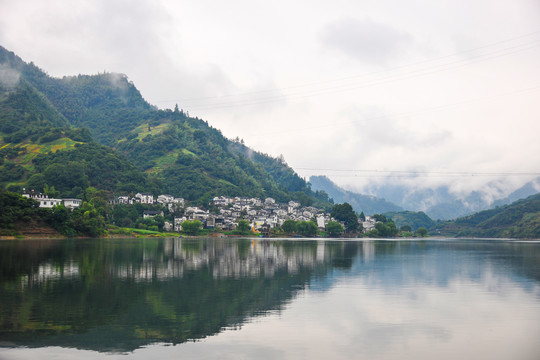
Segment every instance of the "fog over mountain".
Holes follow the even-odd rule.
[[[538,99],[540,88],[540,4],[537,0],[450,2],[411,0],[401,4],[391,0],[369,1],[320,1],[270,2],[201,0],[197,2],[100,0],[70,2],[65,0],[2,0],[0,4],[0,20],[0,45],[45,69],[53,77],[83,74],[122,73],[135,83],[147,101],[161,109],[173,109],[176,104],[191,117],[202,118],[228,138],[240,138],[249,147],[278,158],[281,154],[300,176],[325,175],[342,187],[385,198],[381,175],[403,171],[426,172],[439,175],[396,180],[389,184],[404,188],[400,195],[426,208],[456,197],[464,199],[476,190],[487,203],[511,193],[539,175],[540,129]],[[447,173],[495,173],[491,176],[448,176]],[[514,172],[538,174],[508,179],[505,174]],[[410,193],[429,192],[416,201]],[[386,171],[367,175],[367,170]],[[4,74],[10,82],[15,74]]]
[[[540,178],[537,178],[510,192],[512,183],[499,181],[492,181],[474,191],[466,192],[458,192],[450,186],[443,185],[421,188],[412,183],[403,182],[397,183],[390,178],[372,182],[360,190],[349,189],[350,191],[383,198],[407,210],[418,211],[423,211],[433,219],[439,219],[443,220],[452,219],[497,206],[501,206],[540,192]]]
[[[349,203],[357,213],[363,212],[367,215],[372,215],[378,213],[382,213],[392,211],[398,211],[403,210],[401,207],[382,198],[378,198],[374,196],[360,194],[345,190],[339,187],[328,178],[324,176],[312,176],[309,180],[313,190],[318,191],[324,191],[333,199],[335,203]]]

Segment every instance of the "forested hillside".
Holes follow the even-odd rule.
[[[443,223],[439,225],[437,230],[444,235],[458,236],[493,237],[528,238],[540,238],[540,193],[505,206],[480,212],[470,216],[459,218],[453,221]]]
[[[429,229],[433,227],[436,223],[427,215],[423,212],[403,211],[399,212],[388,212],[383,214],[393,220],[398,228],[400,228],[403,226],[410,226],[413,231],[415,231],[420,228],[424,228]]]
[[[132,193],[138,191],[170,193],[198,203],[205,203],[216,195],[266,197],[273,197],[279,201],[296,200],[305,205],[315,204],[329,206],[328,197],[325,192],[313,192],[306,181],[298,176],[284,161],[249,149],[240,142],[227,139],[220,132],[201,119],[190,117],[179,109],[160,110],[147,103],[135,86],[125,75],[109,73],[53,78],[33,64],[28,64],[14,54],[0,47],[0,152],[0,186],[18,192],[24,187],[34,188],[37,192],[53,189],[62,196],[78,196],[87,185],[117,193]]]

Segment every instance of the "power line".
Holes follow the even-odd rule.
[[[532,92],[540,90],[540,85],[536,85],[536,86],[525,88],[486,97],[481,97],[464,101],[446,104],[397,113],[384,114],[384,115],[368,117],[363,119],[363,121],[374,121],[390,117],[398,118],[399,117],[449,109],[461,106],[466,106],[481,102],[493,101],[498,98],[522,94],[529,92]],[[311,125],[307,128],[305,127],[297,129],[287,129],[275,131],[266,131],[263,136],[259,133],[252,134],[249,138],[258,137],[267,137],[273,135],[285,133],[297,133],[301,132],[304,133],[327,127],[334,127],[341,124],[355,123],[359,120],[347,120],[345,121],[337,121],[329,122],[327,121],[322,124],[316,125]]]
[[[539,34],[538,31],[507,39],[457,53],[393,68],[389,70],[376,72],[368,74],[351,76],[330,80],[276,89],[272,89],[210,97],[203,97],[179,100],[183,101],[201,101],[216,99],[237,98],[259,94],[267,94],[269,95],[247,99],[240,99],[232,101],[211,102],[187,106],[191,110],[228,108],[233,107],[255,105],[284,100],[299,99],[332,93],[355,90],[359,88],[374,86],[390,82],[403,80],[450,70],[475,63],[513,54],[531,49],[540,45],[540,40],[536,39],[525,43],[499,49],[486,54],[473,54],[477,51]],[[360,83],[339,84],[327,87],[303,90],[285,94],[281,93],[287,90],[304,88],[362,78],[372,75],[391,72],[400,69],[433,62],[473,52],[471,57],[441,64],[436,64],[430,67],[410,71],[406,73],[391,75],[382,78]]]
[[[540,44],[540,39],[524,47],[520,46],[514,47],[513,51],[496,54],[489,54],[492,56],[480,55],[475,58],[466,60],[459,60],[440,65],[434,66],[431,68],[416,70],[404,74],[390,75],[384,78],[359,83],[343,84],[325,88],[308,90],[287,94],[279,94],[270,96],[251,99],[211,103],[199,105],[187,106],[191,111],[204,110],[211,110],[231,108],[247,106],[259,105],[281,101],[300,100],[317,96],[341,93],[375,86],[429,75],[456,69],[475,63],[514,54],[523,51],[538,47]]]
[[[346,169],[326,168],[294,167],[295,170],[313,171],[322,172],[351,173],[357,173],[359,174],[336,175],[331,175],[334,177],[396,177],[409,177],[407,178],[414,177],[428,176],[441,177],[452,176],[463,177],[486,176],[504,177],[517,176],[540,176],[540,172],[478,172],[456,171],[433,171],[411,170],[391,170],[369,169]],[[376,175],[366,175],[368,174],[378,174]]]

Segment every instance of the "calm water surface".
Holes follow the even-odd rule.
[[[91,240],[24,240],[0,242],[0,359],[198,359],[454,359],[540,359],[540,242],[460,240],[342,240],[338,241],[263,239],[95,239]]]

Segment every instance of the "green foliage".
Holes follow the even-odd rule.
[[[163,231],[164,221],[165,223],[163,216],[159,215],[155,215],[157,216],[144,218],[142,219],[138,218],[137,228],[140,229],[148,230],[152,231],[159,232]]]
[[[311,221],[300,221],[296,224],[297,232],[303,236],[310,237],[316,235],[318,229],[316,224]]]
[[[402,228],[404,226],[410,226],[410,229],[407,231],[415,230],[421,227],[428,228],[432,228],[436,223],[427,215],[423,212],[402,211],[400,212],[388,212],[383,215],[393,220],[398,228]]]
[[[202,224],[199,220],[195,220],[191,221],[187,220],[182,223],[182,231],[187,234],[192,235],[197,235],[200,231],[202,228]]]
[[[404,225],[400,227],[399,230],[405,232],[411,232],[412,230],[411,226],[407,225]]]
[[[398,231],[396,225],[391,221],[385,222],[387,223],[377,222],[375,225],[375,229],[377,230],[378,236],[383,237],[393,237],[397,235]]]
[[[48,211],[47,222],[50,226],[54,228],[64,235],[73,236],[80,234],[75,230],[73,222],[73,217],[71,211],[60,204],[56,206],[52,209]]]
[[[94,207],[91,203],[84,202],[81,207],[71,211],[67,209],[62,205],[58,205],[51,209],[47,209],[39,208],[39,203],[32,199],[23,197],[20,195],[6,191],[0,190],[0,207],[2,210],[0,213],[0,232],[16,234],[17,223],[21,223],[19,227],[26,227],[30,224],[36,224],[51,227],[68,236],[81,235],[86,235],[94,237],[100,236],[104,234],[104,219]]]
[[[370,237],[394,237],[398,235],[399,231],[396,225],[392,220],[393,219],[388,218],[384,215],[380,214],[374,214],[373,217],[377,221],[375,225],[375,229],[372,229],[365,234]]]
[[[9,234],[11,230],[15,229],[16,223],[20,221],[30,221],[35,216],[39,216],[39,208],[38,210],[39,203],[33,200],[11,192],[0,190],[0,231],[4,234]]]
[[[26,184],[28,188],[33,188],[37,191],[42,191],[44,184],[55,187],[64,197],[79,197],[81,190],[90,186],[115,192],[142,191],[149,191],[156,190],[153,182],[149,182],[147,175],[143,174],[125,159],[107,147],[93,143],[75,145],[74,149],[39,155],[33,161],[37,173],[30,177]]]
[[[426,228],[421,227],[416,230],[416,235],[422,237],[424,237],[428,235],[428,232]]]
[[[98,237],[104,235],[105,231],[105,223],[104,218],[99,212],[92,204],[84,201],[80,207],[73,210],[71,218],[74,230],[78,233],[88,235],[92,237]]]
[[[248,233],[250,230],[250,225],[248,221],[246,220],[239,220],[238,223],[237,230],[243,233]]]
[[[185,239],[179,240],[169,240],[147,238],[139,241],[84,241],[70,240],[47,242],[4,242],[0,254],[0,272],[3,286],[0,301],[0,316],[3,320],[1,338],[12,346],[33,348],[48,346],[59,346],[91,350],[97,354],[115,352],[130,353],[157,342],[180,345],[198,339],[204,339],[249,321],[254,314],[263,314],[286,307],[312,280],[332,273],[335,266],[345,265],[350,268],[354,254],[341,244],[326,244],[328,261],[316,266],[301,263],[293,269],[281,266],[269,276],[264,270],[265,263],[254,262],[255,269],[250,276],[222,276],[223,264],[218,254],[245,254],[245,247],[236,240]],[[314,253],[317,244],[304,242],[279,242],[269,248],[293,260]],[[69,264],[77,264],[78,276],[66,276],[59,280],[29,282],[36,269],[54,267],[61,275]],[[181,270],[169,281],[158,281],[147,278],[149,265],[153,270],[171,267]],[[128,277],[111,275],[111,269],[129,269]],[[184,259],[209,259],[193,267]]]
[[[345,226],[345,231],[349,233],[353,233],[358,231],[359,227],[358,218],[353,210],[351,205],[347,203],[339,204],[334,205],[331,212],[331,216],[340,221],[344,222]]]
[[[281,202],[295,200],[305,205],[331,206],[326,192],[313,192],[308,184],[286,164],[282,157],[276,158],[250,150],[243,143],[226,139],[220,131],[209,126],[207,122],[187,116],[182,110],[159,110],[146,102],[134,85],[125,75],[107,73],[89,76],[81,75],[58,79],[50,77],[34,65],[25,63],[15,55],[1,48],[0,59],[21,74],[21,82],[12,89],[0,89],[0,132],[3,142],[21,145],[23,141],[36,145],[44,145],[67,139],[81,143],[71,150],[58,148],[47,150],[41,146],[39,155],[32,150],[1,154],[0,183],[2,187],[22,185],[41,191],[47,186],[56,189],[63,196],[76,197],[88,186],[120,193],[141,191],[174,194],[200,205],[216,195],[260,197],[272,197]],[[23,161],[8,163],[12,155]],[[114,149],[93,143],[92,137],[98,142]]]
[[[85,173],[83,165],[77,162],[70,162],[65,164],[59,163],[55,163],[48,166],[45,169],[43,173],[46,184],[54,184],[53,186],[61,193],[66,193],[71,192],[72,189],[76,187],[83,188],[87,188],[89,184],[88,178]]]
[[[470,236],[479,237],[500,237],[523,238],[540,238],[540,193],[507,205],[484,211],[465,217],[459,218],[453,221],[443,222],[437,224],[436,231],[443,235],[458,236],[466,237]]]
[[[57,135],[61,134],[57,127],[68,126],[68,121],[53,107],[45,96],[38,91],[29,83],[22,78],[15,89],[3,89],[0,85],[0,132],[4,134],[3,141],[7,143],[19,143],[30,137],[34,136],[37,141],[40,136],[47,136],[51,138]]]
[[[329,221],[327,225],[326,226],[326,231],[330,237],[336,237],[340,235],[344,232],[344,228],[343,227],[339,222]]]
[[[296,232],[297,228],[296,223],[295,221],[291,219],[288,219],[284,221],[285,222],[281,225],[281,229],[284,233],[289,234],[293,234]]]

